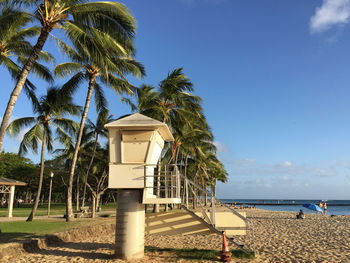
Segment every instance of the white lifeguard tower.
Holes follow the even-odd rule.
[[[123,258],[139,258],[143,256],[144,252],[144,235],[145,213],[144,204],[177,203],[181,203],[180,191],[174,191],[175,194],[167,198],[158,196],[154,194],[155,186],[154,180],[155,176],[154,172],[163,149],[165,141],[173,141],[174,139],[167,125],[164,123],[138,113],[134,113],[105,125],[109,132],[109,148],[110,154],[109,175],[108,188],[118,189],[117,202],[116,246],[116,256]],[[180,179],[174,179],[175,183]]]
[[[215,213],[215,196],[211,196],[211,205],[210,214],[202,205],[200,213],[189,210],[189,199],[192,195],[193,200],[200,200],[199,192],[206,193],[207,189],[202,189],[179,172],[177,166],[166,168],[162,175],[160,169],[157,165],[165,142],[174,140],[168,126],[164,123],[138,113],[134,113],[105,125],[109,132],[109,152],[110,156],[108,188],[118,189],[117,200],[116,237],[115,255],[119,258],[128,259],[134,259],[144,257],[145,209],[145,204],[179,204],[195,219],[215,233],[220,234],[245,234],[247,222],[244,216],[233,210],[225,213]],[[160,225],[155,217],[152,229],[156,224]],[[155,232],[148,229],[147,233]],[[182,229],[189,229],[188,225]],[[181,201],[181,195],[185,199]]]

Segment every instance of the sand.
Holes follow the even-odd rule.
[[[249,234],[241,239],[252,246],[256,253],[256,258],[252,260],[242,259],[235,259],[231,262],[330,262],[350,262],[350,217],[338,216],[334,217],[318,215],[306,214],[306,219],[302,220],[295,219],[295,213],[266,211],[255,209],[246,210],[248,218],[251,222],[252,229]],[[3,262],[125,262],[124,260],[113,260],[113,251],[114,233],[108,234],[104,233],[100,234],[96,233],[87,238],[80,236],[69,242],[59,243],[31,253],[25,252],[3,258]],[[221,238],[215,234],[207,236],[198,235],[184,236],[180,235],[172,236],[145,236],[145,246],[149,246],[161,248],[178,248],[221,249]],[[134,260],[130,262],[194,262],[182,258],[178,258],[173,252],[147,252],[142,260]]]

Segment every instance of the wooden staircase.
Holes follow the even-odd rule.
[[[145,172],[145,181],[151,181],[152,183],[145,186],[143,199],[143,203],[148,204],[180,204],[181,208],[189,214],[189,215],[212,233],[215,233],[221,236],[224,234],[229,241],[240,249],[247,253],[253,250],[242,242],[236,240],[238,236],[247,235],[247,231],[251,231],[249,227],[250,222],[247,219],[244,212],[239,212],[216,199],[213,190],[204,189],[180,173],[177,166],[167,166],[164,171],[155,170],[154,174]],[[166,231],[166,227],[161,228],[159,223],[159,230],[151,223],[146,223],[146,232],[153,233],[157,231]],[[192,228],[187,217],[188,225],[183,228],[191,231]],[[202,231],[200,226],[196,226],[193,231]],[[150,219],[154,225],[159,218]],[[208,203],[207,197],[208,197],[210,206],[204,204]],[[176,220],[170,218],[168,220]]]

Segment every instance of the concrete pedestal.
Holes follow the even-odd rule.
[[[116,231],[115,255],[117,258],[128,259],[133,259],[142,258],[144,255],[144,240],[145,218],[145,209],[142,203],[142,191],[140,190],[118,189],[117,202]]]

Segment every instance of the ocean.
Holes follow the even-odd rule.
[[[237,205],[249,206],[253,206],[255,204],[257,208],[267,210],[280,211],[297,212],[301,209],[306,213],[314,213],[316,212],[303,207],[302,204],[306,204],[311,203],[318,204],[321,200],[303,200],[291,199],[287,200],[287,199],[283,200],[273,199],[218,199],[223,203],[228,203],[230,204],[237,203]],[[350,200],[322,200],[326,201],[328,209],[327,210],[327,215],[350,215]]]

